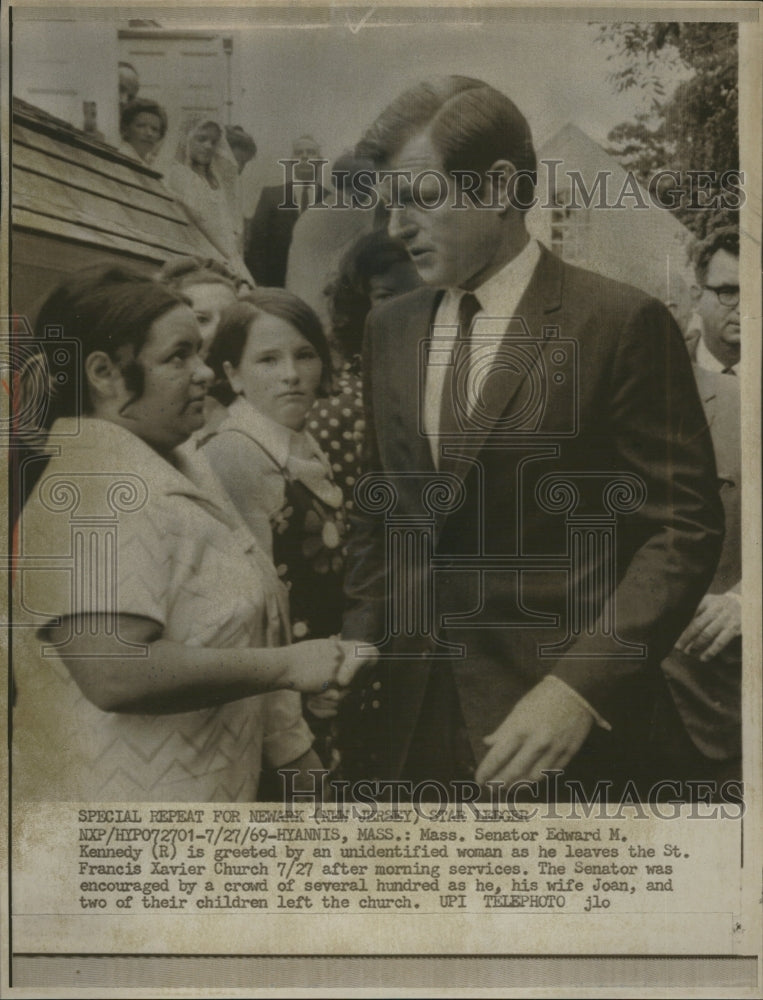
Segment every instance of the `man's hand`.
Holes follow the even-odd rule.
[[[491,747],[476,771],[475,780],[482,785],[492,780],[510,785],[520,780],[541,781],[543,769],[564,768],[583,744],[594,722],[593,716],[561,683],[548,678],[541,681],[522,698],[500,726],[484,740]]]
[[[339,705],[348,692],[345,688],[344,692],[334,688],[330,688],[322,694],[310,695],[306,700],[306,706],[315,718],[320,719],[332,718],[337,715]]]
[[[706,594],[700,603],[693,619],[676,643],[677,648],[698,658],[703,662],[707,662],[717,655],[735,638],[741,635],[741,601],[733,594]]]

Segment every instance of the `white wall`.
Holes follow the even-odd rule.
[[[96,101],[98,128],[110,142],[118,135],[118,53],[116,24],[76,21],[72,19],[38,20],[15,19],[13,27],[13,90],[15,95],[79,128],[83,126],[82,101]]]

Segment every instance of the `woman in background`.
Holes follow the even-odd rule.
[[[152,165],[168,127],[167,115],[163,108],[153,100],[136,98],[120,111],[120,133],[122,140],[119,149],[128,155],[139,159],[148,165]]]
[[[263,752],[273,766],[289,765],[299,770],[317,766],[310,732],[301,716],[298,692],[321,692],[334,683],[347,683],[355,669],[351,645],[328,639],[288,646],[288,601],[269,558],[229,504],[202,458],[191,464],[177,449],[202,423],[204,398],[211,373],[200,356],[201,337],[192,310],[177,293],[130,270],[110,266],[72,276],[45,301],[35,329],[49,371],[55,371],[45,423],[56,451],[20,516],[19,555],[35,559],[36,570],[21,570],[15,591],[48,644],[45,656],[29,630],[22,630],[31,647],[15,656],[18,696],[14,719],[14,771],[16,794],[27,798],[72,800],[251,801],[256,797]],[[50,326],[62,328],[65,340],[45,341]],[[61,344],[80,344],[64,358]]]
[[[177,257],[166,262],[157,276],[159,280],[186,298],[191,306],[202,336],[200,354],[205,360],[224,311],[238,300],[238,290],[241,284],[234,273],[224,264],[212,259],[203,259],[195,257]],[[204,416],[204,426],[191,437],[184,448],[191,451],[225,418],[227,411],[224,405],[209,393],[205,399]]]
[[[224,310],[236,302],[241,282],[230,268],[216,260],[187,256],[171,258],[162,267],[157,277],[159,281],[179,292],[189,300],[202,335],[202,355],[206,357]]]
[[[236,275],[254,285],[254,281],[248,271],[242,257],[243,241],[243,220],[240,209],[238,166],[225,137],[224,129],[216,121],[202,117],[194,117],[185,122],[182,128],[174,160],[166,175],[166,182],[183,206],[190,217],[210,242],[223,256]]]

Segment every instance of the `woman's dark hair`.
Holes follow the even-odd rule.
[[[136,98],[124,107],[120,116],[120,133],[124,138],[124,133],[126,129],[132,122],[139,113],[148,113],[154,115],[160,120],[161,126],[161,138],[165,136],[168,125],[168,120],[165,110],[156,102],[150,99]]]
[[[321,378],[317,395],[328,396],[331,386],[332,366],[329,346],[318,316],[303,300],[281,288],[258,287],[244,296],[224,311],[206,359],[215,376],[214,383],[209,392],[224,405],[229,405],[235,397],[222,365],[226,361],[235,368],[239,366],[253,322],[263,314],[272,315],[292,325],[315,349],[322,363]]]
[[[39,348],[37,364],[30,367],[39,376],[40,369],[45,372],[49,400],[39,425],[48,430],[56,418],[82,415],[92,412],[92,401],[85,371],[85,361],[94,351],[103,351],[119,366],[128,389],[135,399],[143,393],[145,371],[136,359],[146,340],[153,323],[174,308],[189,304],[182,295],[137,271],[121,266],[95,266],[66,277],[44,302],[37,317],[34,332]]]
[[[371,307],[370,293],[370,282],[373,277],[384,274],[397,263],[410,263],[410,257],[403,242],[390,236],[386,231],[377,230],[359,238],[343,257],[336,277],[325,289],[332,326],[332,335],[345,356],[350,358],[359,353],[361,348],[366,317]]]

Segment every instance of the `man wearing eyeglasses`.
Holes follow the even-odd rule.
[[[695,308],[702,321],[702,333],[689,352],[693,355],[695,377],[711,432],[726,523],[724,545],[716,573],[693,618],[662,666],[671,696],[658,706],[653,735],[653,749],[662,773],[678,779],[714,779],[718,782],[741,778],[741,470],[739,378],[740,346],[739,233],[731,226],[712,232],[698,248],[695,259],[696,285],[694,291]]]
[[[713,232],[698,248],[695,263],[696,284],[693,291],[696,310],[702,320],[702,333],[696,344],[695,363],[704,370],[736,375],[740,359],[739,264],[739,234],[734,227],[726,227]]]

